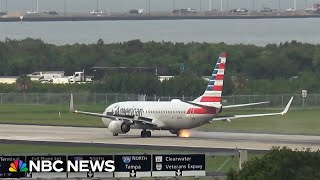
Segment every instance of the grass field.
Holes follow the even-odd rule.
[[[257,118],[237,119],[230,122],[215,122],[212,124],[205,125],[197,129],[205,131],[219,131],[242,132],[251,132],[274,133],[299,134],[309,134],[320,135],[320,108],[314,109],[293,109],[283,116],[261,117]],[[71,125],[80,126],[103,127],[103,125],[100,118],[74,114],[70,113],[67,105],[0,105],[0,123],[34,124],[53,125]],[[232,111],[228,109],[222,113],[225,114],[242,114],[261,113],[274,112],[274,109],[247,109]],[[87,105],[85,106],[77,106],[77,109],[95,112],[102,112],[106,106],[100,105]],[[277,112],[282,110],[280,107]]]
[[[63,125],[85,126],[98,127],[102,127],[103,125],[100,118],[93,117],[73,114],[69,112],[69,107],[66,105],[0,105],[0,123],[7,123],[28,124],[32,124],[55,125],[60,125],[65,126]],[[80,109],[83,109],[89,111],[98,112],[102,112],[105,108],[102,106],[89,105],[91,106],[76,106]],[[60,111],[60,116],[58,115]]]
[[[41,154],[111,154],[132,153],[148,153],[161,152],[170,153],[170,151],[149,150],[145,149],[133,149],[113,148],[103,147],[77,146],[73,146],[51,145],[42,145],[22,144],[0,144],[0,154],[36,154],[34,153]]]

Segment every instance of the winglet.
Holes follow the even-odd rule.
[[[74,112],[74,107],[73,98],[73,94],[71,94],[70,101],[70,105],[69,110],[70,112]]]
[[[291,104],[294,97],[292,96],[285,108],[281,113],[283,115],[287,113]]]

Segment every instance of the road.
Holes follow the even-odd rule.
[[[179,138],[166,131],[156,131],[152,133],[153,137],[149,138],[140,138],[140,130],[132,130],[127,134],[114,137],[112,135],[107,129],[101,128],[77,127],[48,126],[26,125],[18,125],[0,124],[0,140],[4,142],[13,141],[35,142],[42,143],[46,142],[57,143],[65,143],[69,144],[73,143],[78,144],[96,146],[100,146],[107,145],[107,147],[124,147],[133,146],[137,148],[146,147],[158,147],[170,150],[176,150],[186,148],[192,148],[196,150],[203,149],[209,150],[213,148],[228,149],[268,150],[273,146],[287,146],[294,149],[310,148],[315,150],[320,148],[320,136],[302,135],[290,135],[268,134],[238,133],[216,132],[207,132],[191,131],[191,138]]]

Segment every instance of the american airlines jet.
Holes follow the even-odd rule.
[[[70,107],[70,111],[74,113],[102,117],[102,121],[113,134],[113,136],[118,136],[118,134],[126,134],[132,129],[141,129],[141,137],[151,137],[151,131],[156,130],[168,130],[173,134],[180,135],[184,130],[198,127],[205,124],[215,121],[229,121],[238,118],[246,118],[263,116],[282,115],[286,114],[294,97],[291,98],[283,111],[278,113],[239,115],[218,116],[222,109],[248,106],[267,103],[269,102],[263,102],[244,104],[225,106],[221,104],[223,84],[226,61],[226,53],[222,53],[219,58],[214,69],[204,93],[204,94],[193,101],[183,101],[178,99],[174,99],[170,101],[134,101],[118,102],[107,107],[103,113],[97,113],[74,110],[73,100],[73,96],[71,93]]]

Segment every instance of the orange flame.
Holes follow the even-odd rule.
[[[178,136],[179,134],[179,137],[183,138],[187,138],[191,136],[191,134],[189,130],[183,129],[184,130],[180,130]]]

